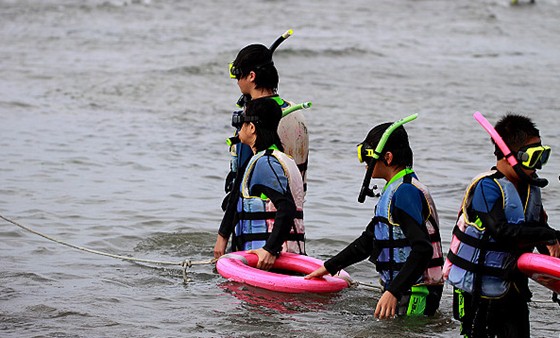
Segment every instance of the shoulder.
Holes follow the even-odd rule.
[[[423,198],[424,200],[424,195],[422,191],[412,183],[402,183],[396,190],[393,196],[393,200],[399,205],[404,205],[419,204],[421,205]]]
[[[475,185],[475,195],[480,194],[501,194],[502,189],[499,183],[492,177],[485,177],[476,182]]]
[[[271,153],[267,152],[265,153],[260,155],[256,155],[254,156],[259,156],[255,162],[255,166],[262,167],[266,167],[271,165],[272,164],[280,163],[279,160]]]
[[[497,201],[501,200],[503,198],[503,194],[502,189],[498,182],[491,177],[485,177],[478,181],[475,186],[473,195],[472,200],[472,205],[475,210],[486,212],[490,212],[493,208]]]

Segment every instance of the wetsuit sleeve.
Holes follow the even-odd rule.
[[[232,190],[227,198],[227,201],[225,205],[224,215],[220,224],[218,232],[219,235],[227,239],[231,236],[235,226],[235,219],[237,204],[239,198],[240,190],[240,184],[247,165],[248,161],[245,161],[241,166],[237,168],[236,175],[234,180]]]
[[[393,196],[393,207],[392,211],[393,219],[401,228],[411,246],[411,250],[407,259],[397,275],[387,288],[395,297],[399,297],[416,283],[427,267],[433,255],[433,249],[427,229],[424,221],[428,216],[428,210],[426,201],[422,192],[411,184],[402,184]]]
[[[377,257],[378,253],[374,245],[374,223],[373,219],[367,226],[364,232],[356,239],[339,253],[325,262],[324,265],[328,272],[333,275],[346,267],[361,261],[369,257],[370,256]]]
[[[486,178],[480,181],[476,186],[472,203],[472,209],[478,216],[482,222],[487,228],[490,234],[496,241],[511,244],[513,248],[518,248],[537,245],[538,244],[545,244],[550,241],[556,239],[556,234],[555,230],[549,227],[544,221],[540,222],[525,222],[517,224],[508,223],[503,206],[503,198],[500,187],[491,179]],[[541,208],[541,216],[544,212]]]
[[[296,206],[288,184],[288,180],[281,165],[275,157],[271,156],[263,156],[258,161],[252,175],[249,189],[249,193],[254,196],[266,195],[277,209],[273,228],[263,248],[272,254],[277,255],[279,254],[285,241],[294,225],[294,219],[296,215]]]
[[[282,249],[282,246],[294,225],[294,219],[296,215],[296,205],[290,193],[286,194],[282,194],[270,188],[261,185],[257,185],[252,189],[256,192],[265,194],[271,201],[277,209],[273,228],[263,248],[274,255],[279,255]]]

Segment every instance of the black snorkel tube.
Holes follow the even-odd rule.
[[[388,127],[382,135],[380,140],[377,145],[371,157],[372,158],[367,164],[367,169],[358,198],[358,203],[364,203],[366,196],[374,197],[375,195],[373,189],[369,187],[370,185],[371,177],[377,160],[378,160],[389,137],[393,132],[396,129],[404,124],[414,120],[418,117],[417,113],[411,115],[396,121]]]
[[[505,143],[502,138],[495,129],[488,121],[480,112],[476,112],[472,115],[475,119],[488,133],[504,155],[509,164],[510,164],[520,178],[530,184],[542,188],[548,184],[548,180],[543,178],[539,178],[536,174],[534,176],[530,176],[522,170],[521,165],[518,161],[516,157]]]
[[[270,45],[269,49],[271,53],[275,53],[274,52],[279,45],[293,34],[293,30],[291,29],[289,29],[279,37]]]

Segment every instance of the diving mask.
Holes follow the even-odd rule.
[[[546,164],[550,156],[551,150],[550,146],[543,146],[540,143],[527,145],[521,148],[517,153],[517,158],[522,166],[527,169],[541,169],[544,164]]]
[[[357,146],[357,154],[359,162],[361,163],[366,162],[364,163],[369,164],[373,159],[377,160],[378,159],[380,154],[376,154],[375,150],[372,148],[366,143],[362,143]]]
[[[233,113],[232,118],[232,126],[239,129],[242,127],[243,123],[248,122],[255,122],[259,121],[259,116],[254,115],[250,116],[245,115],[243,111],[237,111]]]
[[[234,79],[238,79],[241,77],[242,73],[240,68],[234,66],[232,61],[229,64],[229,70],[230,78]]]

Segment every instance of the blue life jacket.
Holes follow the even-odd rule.
[[[296,206],[296,216],[293,227],[286,242],[282,246],[282,252],[305,253],[305,231],[303,221],[303,211],[304,193],[301,175],[294,161],[284,153],[273,149],[267,149],[256,154],[251,158],[244,173],[240,188],[240,194],[237,205],[237,217],[235,229],[235,240],[238,250],[246,250],[262,248],[274,226],[274,222],[276,214],[276,208],[269,198],[265,196],[252,196],[250,193],[251,181],[254,177],[274,175],[274,180],[263,180],[275,185],[269,187],[277,191],[283,191],[291,194]]]
[[[509,289],[511,284],[508,278],[508,273],[514,268],[517,257],[506,244],[498,243],[486,230],[485,226],[478,217],[471,219],[468,212],[471,206],[476,186],[484,179],[492,179],[499,187],[502,193],[505,216],[509,224],[519,224],[525,222],[538,221],[540,217],[541,205],[541,193],[538,187],[530,186],[525,204],[521,199],[514,185],[507,178],[498,176],[495,170],[480,175],[473,180],[467,189],[453,234],[451,245],[444,268],[444,275],[448,283],[471,294],[475,293],[485,298],[501,298]]]
[[[414,285],[443,285],[442,271],[443,257],[438,226],[438,217],[434,202],[426,187],[418,181],[412,169],[405,169],[395,176],[385,187],[375,208],[374,227],[374,246],[381,249],[375,261],[376,268],[380,275],[383,284],[386,289],[396,276],[408,258],[412,249],[399,224],[395,223],[391,215],[393,195],[402,184],[412,184],[422,192],[429,210],[429,214],[424,221],[433,249],[433,256],[427,268]]]

